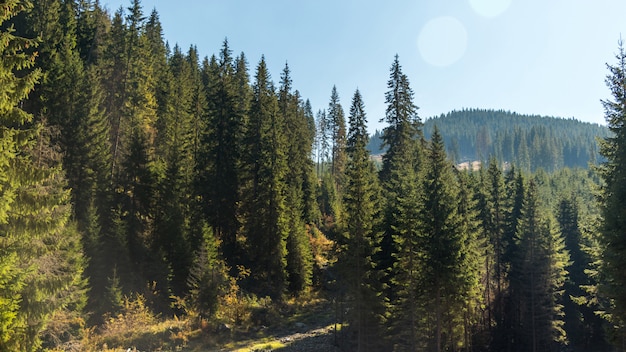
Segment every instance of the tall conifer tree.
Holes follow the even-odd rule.
[[[298,93],[293,94],[289,68],[286,64],[281,76],[281,81],[278,96],[279,111],[285,127],[285,138],[289,143],[285,145],[286,161],[289,166],[285,179],[286,195],[286,210],[289,223],[289,233],[286,244],[287,248],[287,268],[289,283],[289,288],[292,293],[299,293],[310,285],[312,272],[312,254],[303,216],[305,209],[305,183],[310,172],[310,142],[308,136],[307,124]]]
[[[413,102],[414,93],[410,87],[408,78],[402,71],[398,55],[396,55],[390,70],[390,77],[387,84],[388,91],[386,92],[385,99],[387,106],[385,117],[380,120],[389,125],[383,129],[383,137],[382,135],[383,146],[388,148],[383,158],[383,165],[380,174],[381,180],[386,183],[390,180],[391,174],[391,170],[399,164],[409,162],[417,168],[419,159],[419,152],[416,143],[419,143],[422,136],[421,129],[421,121],[417,114],[418,107]]]
[[[246,187],[246,215],[245,224],[249,253],[248,261],[256,288],[259,293],[269,294],[274,297],[278,297],[284,292],[287,283],[286,262],[287,251],[286,241],[289,234],[285,195],[285,177],[287,173],[286,154],[286,142],[284,132],[284,122],[280,116],[277,96],[263,57],[257,66],[250,115],[250,128],[248,129],[246,166],[249,172]]]
[[[324,166],[328,161],[330,156],[329,151],[329,140],[328,133],[329,125],[325,110],[318,110],[316,117],[316,125],[317,129],[316,140],[317,174],[318,178],[324,173]]]
[[[457,320],[462,329],[449,329],[449,333],[452,338],[455,334],[466,350],[471,350],[475,345],[480,346],[482,337],[489,331],[482,330],[484,326],[479,325],[483,317],[482,309],[485,305],[484,297],[485,291],[482,281],[486,271],[483,258],[486,241],[481,232],[478,207],[473,186],[478,183],[474,175],[468,172],[458,171],[457,176],[459,185],[458,212],[461,218],[461,231],[464,235],[464,243],[460,254],[461,266],[464,268],[461,273],[460,284],[463,288],[457,298],[463,316]]]
[[[82,255],[80,251],[78,233],[69,221],[71,213],[68,191],[60,167],[58,151],[51,148],[50,134],[42,133],[41,126],[32,125],[32,116],[18,106],[26,99],[41,75],[39,70],[32,70],[36,54],[26,54],[23,49],[37,46],[35,41],[16,36],[12,26],[5,26],[16,14],[33,6],[27,1],[6,1],[0,19],[3,29],[0,33],[0,74],[3,78],[0,97],[0,142],[2,146],[0,156],[0,231],[3,235],[0,244],[1,259],[0,268],[0,348],[4,350],[36,351],[40,346],[39,334],[45,327],[52,315],[73,303],[76,309],[80,309],[80,297],[73,294],[82,284]],[[60,275],[52,275],[58,270]]]
[[[333,87],[327,112],[327,120],[329,124],[332,144],[331,155],[331,170],[336,187],[340,194],[342,191],[346,160],[345,150],[346,142],[346,128],[345,115],[339,99],[339,96],[335,85]]]
[[[420,273],[420,303],[425,305],[428,319],[425,327],[430,337],[428,344],[433,351],[441,351],[462,342],[462,337],[446,330],[450,326],[461,326],[463,319],[461,312],[466,303],[459,297],[466,297],[469,289],[469,282],[465,279],[467,267],[463,257],[467,252],[467,233],[462,232],[462,218],[459,213],[458,198],[459,193],[458,184],[453,172],[453,166],[447,159],[442,138],[437,129],[435,129],[425,157],[426,168],[423,183],[422,206],[419,213],[420,259],[419,267]]]
[[[516,235],[519,243],[513,255],[510,283],[512,288],[513,304],[517,309],[517,315],[513,327],[514,336],[513,343],[514,348],[519,351],[548,351],[553,350],[567,341],[563,327],[561,294],[567,272],[565,268],[569,259],[569,255],[564,249],[564,242],[559,232],[554,229],[549,218],[542,216],[537,193],[537,187],[534,182],[530,182],[525,197],[524,207]]]
[[[504,234],[506,229],[506,215],[507,211],[506,196],[503,176],[501,171],[495,158],[490,158],[484,181],[485,203],[482,209],[483,227],[488,240],[490,250],[486,255],[486,265],[489,265],[488,271],[489,275],[486,279],[486,283],[487,289],[493,292],[493,302],[489,302],[490,317],[493,319],[498,329],[503,328],[503,324],[505,306],[507,266],[506,260],[507,256],[507,242]],[[496,333],[500,336],[501,332]]]
[[[245,61],[243,57],[238,61],[238,71],[233,65],[232,51],[225,39],[218,59],[213,57],[203,68],[203,79],[207,88],[208,118],[198,162],[198,191],[202,199],[204,211],[210,225],[214,229],[216,237],[221,241],[222,251],[229,265],[233,266],[239,263],[235,258],[242,254],[236,239],[240,224],[238,204],[240,199],[241,175],[240,175],[242,155],[243,133],[246,121],[248,93],[246,88],[247,75]]]
[[[574,349],[589,350],[601,346],[605,343],[601,317],[594,313],[596,307],[591,304],[581,304],[587,295],[583,288],[590,287],[593,283],[588,271],[592,266],[592,259],[587,249],[590,245],[590,240],[584,237],[581,228],[580,212],[578,204],[579,200],[575,196],[564,197],[559,203],[556,211],[558,223],[564,240],[566,250],[569,252],[571,261],[567,269],[569,274],[564,286],[564,304],[563,311],[565,315],[564,328],[567,332],[570,344]]]
[[[303,188],[303,218],[306,223],[313,224],[317,222],[321,216],[316,203],[317,187],[317,178],[314,157],[314,146],[316,142],[316,124],[310,101],[307,99],[303,107],[301,107],[304,119],[307,123],[307,128],[303,137],[307,141],[303,149],[303,154],[307,153],[306,162],[305,167],[301,170],[303,181],[302,190]]]
[[[626,237],[623,232],[626,227],[626,216],[624,216],[624,205],[626,201],[626,130],[625,126],[626,122],[626,52],[620,39],[615,65],[606,65],[610,73],[606,78],[606,83],[612,94],[612,98],[603,101],[605,116],[609,129],[613,132],[612,136],[605,139],[601,144],[601,153],[607,160],[600,167],[601,175],[605,183],[601,197],[603,222],[601,227],[603,248],[602,259],[602,270],[606,278],[600,289],[611,301],[611,305],[608,309],[608,317],[613,327],[611,332],[615,341],[622,349],[626,340],[626,270]]]
[[[155,220],[155,247],[167,260],[166,264],[171,270],[171,288],[175,293],[183,295],[192,260],[190,244],[190,232],[192,208],[192,183],[194,176],[194,146],[195,108],[193,98],[198,96],[195,92],[198,83],[194,79],[194,72],[198,70],[197,62],[195,58],[195,48],[191,48],[188,56],[184,55],[178,46],[175,46],[173,54],[168,58],[168,68],[171,74],[166,112],[160,116],[158,154],[159,162],[163,165],[164,171],[158,186]],[[199,244],[200,239],[196,239],[194,243]],[[196,235],[201,238],[201,234]]]
[[[418,183],[420,167],[420,149],[422,138],[420,128],[420,120],[417,114],[417,108],[413,102],[413,93],[407,77],[402,71],[397,54],[390,70],[390,77],[387,84],[388,90],[385,95],[387,107],[385,117],[380,121],[388,124],[383,131],[383,145],[389,148],[383,159],[382,169],[379,173],[385,201],[384,206],[383,236],[381,244],[381,251],[377,259],[379,267],[390,275],[394,266],[395,256],[401,249],[397,247],[398,241],[405,241],[397,238],[399,227],[406,226],[398,223],[404,217],[397,215],[402,213],[409,217],[417,211],[410,207],[417,207],[419,203],[408,200],[404,205],[401,200],[407,197],[418,197]],[[394,278],[388,277],[385,281],[387,285],[387,294],[391,300],[395,291],[392,282]],[[407,231],[414,231],[407,228]]]
[[[366,117],[360,92],[356,90],[353,97],[349,118],[349,129],[346,152],[348,161],[346,171],[346,181],[343,201],[345,209],[345,228],[343,229],[341,263],[353,305],[350,316],[350,329],[356,333],[355,351],[379,350],[382,346],[381,325],[385,309],[380,280],[381,276],[374,262],[375,255],[380,249],[379,216],[379,190],[374,166],[366,149],[369,139],[366,126]]]
[[[32,116],[19,107],[19,103],[27,97],[41,76],[41,72],[37,70],[31,72],[27,75],[20,77],[16,76],[17,71],[32,68],[35,56],[23,53],[23,47],[36,45],[36,41],[15,36],[12,29],[6,30],[5,24],[15,16],[33,5],[29,2],[15,0],[6,2],[5,9],[0,15],[0,22],[3,26],[0,35],[3,39],[0,43],[1,73],[4,81],[1,87],[0,102],[0,122],[3,130],[0,136],[1,149],[0,158],[2,165],[0,169],[0,181],[2,186],[0,190],[0,225],[7,226],[11,217],[12,209],[15,205],[16,197],[21,187],[27,186],[30,181],[25,173],[28,162],[18,154],[35,136],[36,131],[32,129],[26,129],[22,128],[32,120]],[[19,271],[17,266],[19,255],[14,248],[19,239],[14,236],[4,236],[0,248],[2,253],[0,263],[0,344],[8,348],[12,345],[7,345],[17,329],[22,323],[17,319],[21,301],[20,292],[24,286],[23,274]]]

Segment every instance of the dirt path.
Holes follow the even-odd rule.
[[[280,352],[307,352],[311,351],[328,352],[337,352],[342,351],[335,345],[335,328],[333,308],[329,302],[321,301],[302,308],[290,315],[284,316],[281,322],[275,325],[256,332],[245,332],[231,336],[231,341],[211,351],[222,352],[267,352],[271,351]],[[208,351],[198,346],[191,351]]]
[[[330,352],[337,352],[341,350],[335,346],[334,329],[332,325],[315,329],[300,333],[300,332],[283,337],[278,340],[281,342],[287,346],[276,350],[282,352],[307,352],[311,351]]]

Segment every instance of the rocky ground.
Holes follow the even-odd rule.
[[[334,330],[332,326],[329,326],[301,332],[299,332],[280,338],[280,341],[287,346],[276,350],[282,352],[307,352],[311,351],[328,352],[337,352],[341,350],[336,346],[335,341]]]
[[[333,308],[329,302],[322,301],[315,304],[311,304],[292,316],[284,316],[282,322],[278,324],[273,324],[268,327],[262,326],[245,333],[231,335],[231,339],[240,342],[228,343],[215,350],[221,352],[232,351],[267,352],[271,351],[280,352],[338,352],[342,350],[337,347],[336,340]],[[195,351],[206,351],[201,349],[191,349]]]

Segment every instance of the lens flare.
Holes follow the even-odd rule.
[[[478,14],[484,17],[489,18],[497,17],[498,16],[508,9],[511,4],[512,0],[468,0],[473,10]]]
[[[417,45],[422,58],[429,64],[440,67],[452,65],[464,56],[467,46],[467,32],[463,24],[454,17],[446,16],[433,19],[426,23],[420,32],[417,41]]]

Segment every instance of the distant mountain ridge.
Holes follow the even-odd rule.
[[[523,169],[533,171],[540,168],[550,171],[563,167],[588,167],[589,163],[595,163],[600,158],[597,138],[604,138],[610,135],[610,131],[604,126],[572,119],[544,116],[520,114],[502,110],[465,109],[458,111],[453,111],[424,121],[423,131],[426,138],[429,139],[436,124],[443,137],[450,158],[457,163],[476,160],[487,160],[493,155],[500,161],[512,163]],[[385,153],[380,149],[382,132],[377,131],[371,138],[368,148],[372,154]]]

